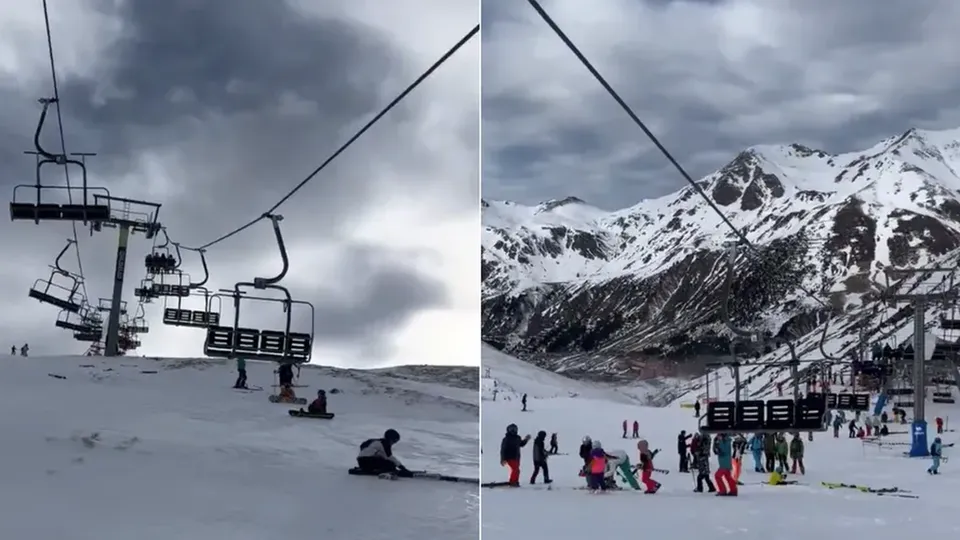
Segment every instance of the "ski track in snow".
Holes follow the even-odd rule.
[[[285,413],[292,406],[268,403],[275,365],[248,361],[249,384],[265,387],[263,391],[246,393],[230,389],[236,376],[233,363],[204,360],[156,360],[141,358],[7,358],[0,367],[0,426],[5,438],[0,497],[0,538],[96,540],[126,540],[318,538],[397,539],[408,538],[477,539],[479,502],[476,485],[413,480],[386,481],[347,475],[360,443],[393,426],[403,437],[395,451],[408,467],[474,478],[477,474],[477,392],[366,374],[359,378],[346,371],[303,369],[297,395],[311,398],[318,388],[341,390],[328,396],[334,420],[295,419]]]
[[[735,537],[740,540],[871,538],[875,540],[900,540],[918,535],[947,538],[960,531],[960,525],[949,514],[958,507],[955,495],[960,487],[960,476],[951,460],[942,465],[940,477],[926,475],[930,460],[900,457],[909,448],[907,435],[891,435],[885,448],[863,443],[858,439],[832,438],[832,433],[815,433],[815,441],[806,443],[807,476],[791,475],[805,485],[775,487],[760,484],[767,476],[753,472],[752,457],[745,457],[739,497],[735,499],[694,493],[692,475],[679,473],[675,439],[680,430],[695,431],[697,423],[690,409],[641,407],[623,403],[615,392],[608,396],[529,398],[530,412],[521,413],[519,401],[483,401],[481,474],[484,482],[507,480],[507,470],[499,465],[499,446],[506,424],[517,423],[521,434],[535,435],[537,431],[557,432],[561,455],[548,459],[554,483],[551,487],[527,485],[532,469],[530,444],[522,450],[521,489],[483,488],[482,535],[498,540],[561,539],[604,537],[650,537],[664,538]],[[622,440],[621,422],[639,420],[641,436],[662,451],[655,460],[656,467],[669,470],[669,475],[655,474],[653,478],[664,485],[656,495],[645,495],[631,490],[594,495],[576,488],[584,483],[577,475],[581,464],[576,452],[584,434],[602,441],[606,450],[624,449],[634,463],[637,459],[636,440]],[[552,395],[562,395],[565,388],[576,388],[577,382],[545,381],[534,368],[516,360],[512,367],[501,357],[501,368],[491,367],[490,378],[499,379],[506,372],[513,385],[520,384],[523,369],[527,368],[539,394],[546,394],[544,384],[557,384]],[[879,496],[848,489],[828,490],[820,485],[821,480],[881,488],[894,486],[913,492],[919,499]],[[943,406],[930,414],[929,422],[937,414],[960,418],[958,406]],[[944,443],[960,442],[956,433],[944,433]],[[949,459],[957,449],[947,448],[944,453]],[[711,473],[716,472],[716,458],[711,462]]]

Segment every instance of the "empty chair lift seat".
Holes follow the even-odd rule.
[[[207,356],[216,357],[231,357],[235,352],[247,358],[277,361],[289,359],[296,361],[307,361],[312,347],[312,339],[309,334],[295,333],[285,334],[284,332],[267,330],[262,331],[257,329],[210,326],[207,332],[207,337],[204,347],[204,352]]]

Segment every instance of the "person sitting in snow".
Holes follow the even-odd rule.
[[[387,429],[381,439],[368,439],[361,444],[357,459],[358,469],[367,474],[381,474],[388,473],[403,477],[412,477],[413,473],[405,468],[398,458],[393,455],[392,449],[400,440],[400,434],[395,429]]]
[[[308,406],[308,413],[313,414],[327,414],[327,400],[325,391],[321,389],[322,390],[318,390],[317,398]]]

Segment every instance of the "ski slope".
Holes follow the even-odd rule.
[[[236,375],[233,364],[211,360],[77,357],[39,358],[8,357],[0,365],[0,430],[4,435],[0,498],[0,538],[95,540],[128,540],[317,538],[398,539],[413,538],[476,539],[479,505],[477,484],[411,479],[392,481],[348,475],[360,442],[395,427],[403,438],[394,450],[409,468],[476,478],[478,409],[475,377],[456,388],[376,372],[303,368],[298,395],[312,398],[320,387],[327,390],[333,420],[289,418],[287,405],[269,403],[274,364],[248,362],[249,384],[265,387],[263,391],[245,392],[231,389]]]
[[[682,428],[691,433],[698,425],[691,411],[677,407],[661,408],[639,407],[604,399],[559,397],[537,401],[531,412],[521,413],[518,402],[484,402],[482,420],[482,481],[506,481],[507,469],[499,465],[499,445],[507,424],[517,423],[521,434],[536,435],[537,431],[557,432],[560,454],[549,458],[553,486],[527,485],[532,471],[530,443],[523,450],[520,488],[483,488],[482,535],[499,540],[528,540],[532,538],[625,538],[642,537],[669,538],[729,537],[740,540],[869,538],[877,540],[956,534],[960,526],[950,515],[960,507],[955,495],[960,486],[960,475],[951,461],[944,464],[938,477],[926,475],[929,459],[908,459],[900,454],[909,449],[907,435],[890,435],[888,445],[865,444],[858,439],[832,438],[832,434],[818,432],[806,448],[807,476],[790,476],[804,485],[790,486],[760,485],[767,476],[754,472],[751,456],[746,456],[739,498],[723,498],[692,492],[693,477],[679,473],[675,439]],[[663,486],[657,495],[645,495],[631,490],[594,495],[580,489],[578,446],[584,434],[600,440],[607,451],[621,449],[637,462],[636,440],[621,439],[621,422],[639,420],[641,434],[653,447],[662,449],[654,465],[671,473],[653,475]],[[919,499],[882,496],[846,489],[829,490],[819,485],[822,481],[911,490]],[[960,440],[953,432],[942,435],[946,444]],[[943,454],[949,458],[955,449],[947,448]],[[716,459],[712,460],[711,473],[716,471]],[[890,424],[894,431],[908,428]]]

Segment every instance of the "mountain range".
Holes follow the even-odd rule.
[[[556,371],[601,378],[638,377],[655,359],[681,363],[688,358],[728,354],[733,335],[725,324],[724,311],[736,326],[803,344],[799,351],[806,358],[841,355],[856,347],[859,333],[868,341],[908,339],[911,305],[890,302],[889,292],[950,289],[953,273],[927,272],[896,283],[885,279],[885,270],[957,266],[960,243],[960,130],[928,131],[913,129],[861,151],[837,155],[798,144],[754,146],[743,151],[725,166],[696,183],[750,243],[744,246],[693,186],[613,212],[596,208],[573,196],[530,206],[507,201],[482,200],[482,281],[483,339],[492,345]],[[928,325],[935,331],[939,315],[949,316],[954,308],[931,304]],[[763,346],[757,354],[776,354],[773,346]],[[740,244],[731,262],[729,247]]]

